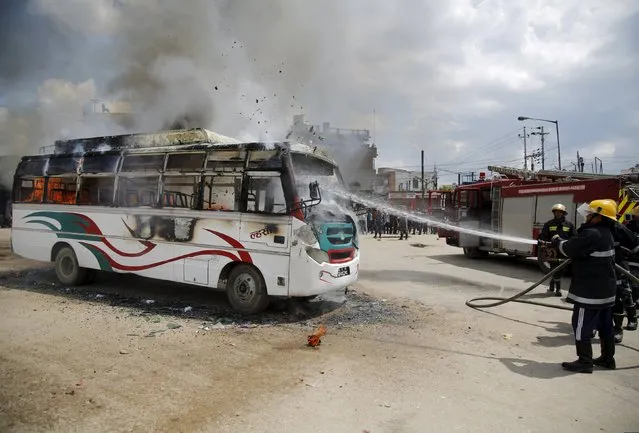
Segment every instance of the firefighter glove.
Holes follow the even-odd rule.
[[[561,238],[559,235],[555,235],[551,238],[551,242],[553,246],[553,247],[558,248],[559,245],[562,239]]]

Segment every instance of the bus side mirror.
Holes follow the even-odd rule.
[[[310,198],[313,200],[319,200],[320,198],[320,194],[318,182],[313,182],[309,184],[309,188]]]

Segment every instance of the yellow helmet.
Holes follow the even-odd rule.
[[[580,206],[577,210],[579,214],[586,218],[591,214],[598,214],[603,216],[616,222],[617,220],[617,204],[614,200],[608,199],[597,199],[599,200],[594,200],[589,203],[585,203]]]
[[[557,211],[561,211],[565,213],[567,213],[566,206],[562,205],[564,204],[556,204],[552,206],[551,212]]]
[[[631,213],[632,216],[636,216],[639,217],[639,204],[637,204],[633,209]]]

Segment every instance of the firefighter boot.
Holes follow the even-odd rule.
[[[637,330],[638,325],[637,316],[637,307],[635,303],[634,305],[630,307],[626,307],[626,312],[628,320],[628,321],[627,325],[625,329],[630,331],[634,331]]]
[[[611,337],[602,338],[600,342],[601,350],[601,356],[593,360],[593,364],[604,368],[613,370],[616,369],[616,363],[614,358],[615,352],[615,344],[614,337],[610,336]]]
[[[556,297],[560,297],[562,296],[561,289],[561,280],[556,280],[555,283],[555,291],[556,289],[555,295]]]
[[[589,374],[593,372],[592,346],[590,341],[586,342],[580,341],[576,341],[576,347],[578,358],[575,362],[565,362],[561,364],[564,369],[572,372],[585,373]]]
[[[623,339],[623,327],[624,314],[618,314],[614,313],[613,316],[614,338],[615,343],[620,344],[618,343],[622,343]]]

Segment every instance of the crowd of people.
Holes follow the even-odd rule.
[[[412,235],[433,234],[437,233],[437,228],[417,220],[386,213],[378,209],[369,209],[360,221],[360,232],[366,234],[373,234],[375,239],[381,239],[383,235],[399,236],[400,240],[408,239],[409,234],[412,233]]]

